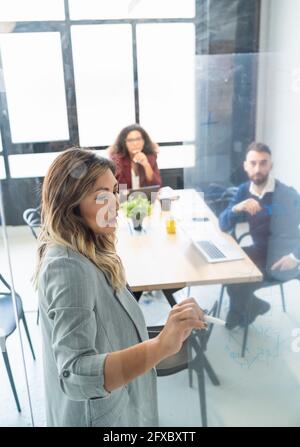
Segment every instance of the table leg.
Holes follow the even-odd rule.
[[[173,295],[175,293],[179,290],[182,290],[179,288],[175,288],[177,289],[163,289],[163,292],[165,296],[171,307],[172,307],[177,304],[177,303]]]
[[[220,382],[217,376],[212,367],[208,361],[205,355],[203,353],[204,368],[206,371],[212,383],[216,386],[220,385]]]

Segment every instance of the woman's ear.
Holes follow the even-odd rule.
[[[80,209],[79,205],[77,205],[74,209],[74,214],[78,216],[81,216]]]

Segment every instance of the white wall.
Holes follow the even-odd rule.
[[[270,146],[274,155],[274,173],[277,178],[300,191],[300,0],[262,0],[259,69],[259,75],[257,105],[257,140],[264,142]]]

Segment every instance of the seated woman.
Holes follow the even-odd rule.
[[[122,129],[118,136],[114,145],[108,148],[108,152],[110,157],[114,162],[116,166],[116,178],[120,184],[126,184],[128,189],[135,189],[146,186],[157,185],[161,186],[162,182],[157,164],[157,159],[158,145],[152,142],[146,131],[139,124],[133,124]]]

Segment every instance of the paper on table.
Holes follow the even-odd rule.
[[[173,200],[179,199],[179,196],[177,192],[170,187],[167,186],[160,189],[159,195],[159,199],[162,200],[166,199]]]

